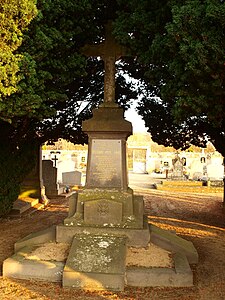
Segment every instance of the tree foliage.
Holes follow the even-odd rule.
[[[86,58],[80,51],[85,44],[95,44],[104,40],[104,25],[109,20],[113,20],[113,32],[117,40],[127,48],[127,55],[117,65],[119,71],[116,80],[116,100],[125,110],[129,105],[130,100],[137,98],[137,92],[142,94],[139,105],[139,110],[155,141],[169,145],[186,148],[191,143],[202,146],[208,137],[223,155],[223,145],[225,140],[224,115],[224,48],[225,5],[223,1],[215,0],[132,0],[128,1],[122,0],[76,0],[37,0],[38,14],[29,24],[35,13],[31,8],[32,1],[22,1],[12,9],[11,2],[5,0],[5,11],[1,10],[1,17],[8,15],[9,31],[3,34],[5,49],[11,49],[13,65],[5,58],[0,67],[9,70],[8,77],[0,82],[11,89],[5,90],[1,86],[0,113],[0,140],[10,146],[9,151],[12,162],[20,152],[27,152],[25,144],[40,144],[48,140],[52,141],[61,137],[77,143],[83,143],[86,139],[81,129],[81,121],[91,116],[91,109],[99,105],[103,98],[103,81],[104,71],[103,62],[97,58]],[[124,79],[124,72],[143,84],[136,87]],[[18,175],[21,181],[26,172],[24,167],[24,174]],[[18,31],[13,22],[18,23]],[[15,172],[16,167],[10,171]],[[27,2],[28,6],[22,6]],[[27,12],[23,13],[25,7]],[[156,96],[162,100],[157,100]]]
[[[39,0],[37,4],[38,12],[37,18],[29,25],[29,30],[24,37],[23,44],[18,50],[21,54],[25,55],[26,59],[21,67],[21,78],[17,92],[5,100],[0,109],[0,117],[4,120],[9,119],[16,127],[18,123],[24,122],[28,125],[27,119],[31,120],[37,124],[37,129],[43,140],[48,138],[48,132],[51,139],[55,134],[58,138],[61,130],[62,137],[64,133],[71,138],[76,134],[82,139],[81,130],[81,121],[89,115],[91,108],[96,106],[103,100],[103,63],[98,59],[90,58],[88,59],[82,54],[80,49],[86,44],[92,44],[101,41],[104,37],[104,26],[109,14],[112,18],[112,10],[107,1],[65,1],[49,1]],[[136,97],[136,93],[131,84],[127,84],[123,77],[120,73],[117,78],[117,87],[116,92],[117,100],[122,106],[127,107],[129,100]],[[71,128],[72,134],[67,131]],[[84,109],[84,101],[86,104],[86,109]],[[52,129],[50,133],[50,126]]]
[[[111,6],[108,6],[108,1],[95,1],[81,0],[77,1],[59,0],[52,1],[48,0],[39,0],[37,4],[38,12],[37,16],[31,23],[28,30],[23,34],[23,42],[15,54],[21,57],[20,68],[18,72],[17,90],[9,96],[3,95],[0,107],[0,139],[7,147],[7,158],[2,156],[10,167],[10,172],[3,173],[0,182],[0,192],[3,196],[0,202],[7,198],[4,192],[5,183],[15,181],[14,188],[16,189],[28,170],[22,162],[21,166],[24,171],[21,175],[17,164],[9,163],[16,161],[18,157],[30,157],[29,150],[25,145],[37,145],[49,140],[51,141],[63,137],[76,143],[82,143],[86,141],[86,136],[82,133],[81,126],[82,120],[91,116],[91,109],[99,104],[103,98],[103,82],[104,70],[102,61],[95,58],[86,58],[79,50],[86,44],[92,44],[102,41],[104,37],[104,25],[108,19],[114,13]],[[125,80],[122,75],[118,73],[116,91],[117,100],[124,108],[128,106],[129,100],[136,96],[136,91]],[[8,202],[12,204],[12,198],[16,199],[17,193],[8,193]],[[12,172],[15,176],[8,178]]]
[[[1,49],[0,54],[0,108],[3,100],[2,97],[7,96],[11,94],[17,90],[17,85],[21,77],[18,74],[20,68],[20,64],[24,56],[15,52],[22,43],[23,33],[37,13],[36,4],[36,0],[23,0],[19,1],[15,0],[1,0],[0,21],[0,30],[1,34],[0,49]]]
[[[38,139],[34,137],[32,131],[30,133],[30,139],[33,143],[28,143],[26,138],[21,137],[19,143],[13,140],[13,136],[15,135],[14,128],[8,123],[4,122],[4,128],[2,125],[4,121],[0,121],[0,127],[2,132],[3,130],[5,135],[1,134],[0,159],[0,216],[1,216],[9,212],[13,205],[13,203],[17,198],[20,191],[20,185],[25,177],[32,169],[35,165],[35,161],[37,160],[37,153]]]
[[[192,143],[203,146],[209,138],[214,144],[219,152],[225,155],[224,145],[225,139],[224,114],[225,104],[224,78],[225,64],[225,17],[225,6],[224,1],[216,0],[186,0],[180,1],[176,0],[168,1],[138,1],[132,0],[127,5],[127,11],[121,15],[116,29],[121,33],[120,37],[137,55],[137,63],[135,69],[128,65],[129,72],[142,79],[145,85],[144,94],[139,106],[139,112],[142,116],[155,141],[169,145],[173,145],[177,148],[186,148]],[[156,100],[155,96],[160,97],[160,101]]]

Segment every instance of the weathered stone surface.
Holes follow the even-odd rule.
[[[89,274],[78,272],[64,272],[63,275],[63,287],[70,287],[79,289],[98,290],[104,290],[123,291],[125,286],[124,281],[124,275],[117,274],[117,275],[108,274],[94,273],[87,273]]]
[[[97,187],[108,188],[121,188],[122,184],[122,155],[121,140],[103,139],[92,139],[92,147],[90,156],[90,160],[89,177],[88,184],[89,188],[93,187],[93,188]]]
[[[185,254],[190,264],[197,264],[198,262],[198,254],[192,242],[186,240],[180,237],[175,234],[168,231],[162,229],[151,224],[150,225],[150,230],[151,242],[160,247],[164,249],[175,253],[180,252]]]
[[[51,160],[43,160],[42,163],[42,171],[43,183],[45,187],[45,192],[48,197],[58,195],[57,175],[57,168],[55,167],[53,167],[53,161]]]
[[[81,185],[81,177],[82,173],[78,171],[72,171],[68,172],[63,172],[62,175],[62,184],[70,186],[79,185]]]
[[[76,192],[72,192],[69,197],[69,210],[68,217],[72,217],[75,214],[77,205],[78,193]]]
[[[86,188],[116,188],[122,190],[127,190],[128,186],[126,154],[126,139],[132,132],[132,124],[124,119],[122,109],[117,107],[101,107],[98,109],[93,111],[93,117],[90,119],[83,122],[83,131],[88,134],[89,142],[89,146],[86,177]]]
[[[28,235],[22,239],[18,241],[14,244],[14,248],[15,252],[17,252],[23,248],[27,246],[35,245],[56,240],[56,226],[52,226],[44,230],[32,233]]]
[[[78,196],[76,208],[76,211],[73,216],[71,211],[75,209],[71,207],[68,218],[63,221],[66,226],[89,226],[90,224],[94,226],[102,226],[102,225],[110,227],[115,226],[125,228],[123,227],[132,228],[143,228],[143,198],[140,196],[134,196],[132,190],[122,191],[115,189],[86,189],[78,193]],[[96,215],[91,211],[90,206],[95,210]],[[101,207],[100,203],[102,200],[104,203]],[[108,210],[108,217],[105,215]],[[97,215],[99,215],[99,220],[97,219]],[[88,220],[89,217],[92,220]]]
[[[126,237],[122,237],[105,235],[77,235],[74,238],[64,270],[63,275],[63,286],[71,286],[79,288],[105,289],[118,290],[122,290],[124,286],[125,263],[126,251]]]
[[[115,64],[118,59],[126,54],[125,48],[117,43],[112,33],[112,23],[110,20],[105,26],[105,37],[106,37],[104,41],[98,45],[86,45],[81,49],[82,53],[88,56],[99,56],[103,59],[105,72],[104,73],[104,103],[108,103],[110,104],[115,102],[115,75],[116,69]]]
[[[109,222],[109,219],[112,224],[121,224],[123,215],[123,204],[118,202],[105,199],[101,199],[97,200],[94,200],[85,202],[84,205],[84,222],[87,224],[92,224],[103,225]]]
[[[14,278],[25,279],[29,279],[27,280],[33,279],[42,281],[59,282],[62,280],[62,274],[65,263],[64,262],[48,261],[34,260],[26,259],[26,255],[32,252],[35,248],[35,246],[23,247],[19,252],[18,252],[9,258],[4,261],[3,266],[3,277]]]
[[[102,139],[103,138],[117,138],[122,136],[126,138],[131,134],[132,134],[132,124],[123,117],[124,113],[123,109],[118,107],[107,107],[101,106],[97,109],[93,109],[93,117],[90,119],[86,120],[82,122],[82,128],[84,132],[86,132],[101,134]],[[112,135],[110,136],[106,136],[108,132]]]
[[[162,268],[154,267],[150,268],[138,267],[127,267],[126,274],[126,279],[128,287],[129,286],[144,287],[185,287],[193,286],[193,275],[187,260],[186,256],[180,253],[176,253],[173,257],[174,263],[175,264],[174,268]]]
[[[127,238],[127,246],[140,247],[146,247],[148,244],[150,240],[150,233],[148,225],[146,220],[142,229],[123,228],[115,227],[101,227],[79,226],[70,226],[58,225],[56,228],[56,241],[60,243],[72,243],[73,237],[77,234],[105,234],[121,236],[126,236]]]
[[[104,189],[86,189],[78,193],[78,197],[75,202],[72,198],[71,200],[68,217],[64,221],[65,226],[89,226],[91,225],[96,226],[130,228],[136,228],[143,229],[143,197],[134,195],[132,189],[128,189],[126,192],[115,189],[110,190]],[[105,203],[101,206],[100,201],[102,201]],[[90,210],[95,209],[95,214]],[[100,217],[97,220],[97,214]]]

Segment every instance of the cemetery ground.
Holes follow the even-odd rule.
[[[13,299],[21,300],[32,299],[44,300],[73,299],[88,299],[92,300],[115,299],[145,300],[154,299],[176,299],[183,300],[189,299],[214,300],[225,299],[225,212],[222,208],[222,190],[217,190],[217,193],[209,193],[198,191],[198,193],[193,192],[168,190],[164,191],[150,188],[151,184],[147,181],[145,175],[140,174],[136,176],[137,181],[131,180],[131,187],[135,190],[136,194],[140,194],[144,196],[145,204],[145,211],[148,216],[150,222],[164,229],[175,231],[179,236],[183,237],[187,240],[192,241],[199,254],[199,262],[197,266],[192,266],[194,274],[194,286],[186,288],[161,288],[157,287],[151,288],[142,288],[126,287],[124,292],[95,291],[85,291],[63,288],[60,284],[44,282],[7,279],[0,277],[0,299],[4,300]],[[18,219],[0,218],[1,231],[0,242],[0,259],[1,265],[4,260],[13,254],[13,245],[17,241],[30,233],[44,229],[54,224],[59,224],[66,218],[68,209],[68,200],[63,198],[51,199],[50,205],[44,210],[38,211],[29,217],[25,217]]]

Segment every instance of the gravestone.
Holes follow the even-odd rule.
[[[58,162],[58,174],[57,179],[58,177],[58,182],[62,183],[63,179],[62,178],[62,174],[67,172],[71,172],[75,170],[75,162],[72,160],[71,155],[61,155]]]
[[[204,177],[203,178],[203,173],[201,172],[194,172],[192,175],[192,180],[197,181],[201,181]]]
[[[110,211],[107,222],[108,226],[122,226],[140,228],[144,225],[139,223],[141,219],[143,222],[143,200],[135,202],[133,192],[128,186],[127,166],[126,157],[126,140],[132,131],[131,123],[123,119],[123,109],[116,107],[107,107],[103,106],[93,111],[93,118],[83,122],[83,130],[88,134],[89,140],[89,147],[85,189],[78,194],[77,210],[73,217],[65,219],[64,224],[68,226],[82,223],[83,225],[87,224],[84,216],[84,212],[88,210],[87,206],[89,206],[91,200],[98,200],[98,204],[94,202],[98,207],[100,202],[108,200],[111,206],[118,207],[118,211],[114,209]],[[120,222],[117,221],[117,214],[121,214],[121,209],[118,203],[122,204],[122,208],[123,214]],[[94,227],[99,224],[92,219]],[[141,209],[142,215],[135,214]],[[89,226],[91,221],[88,221]]]
[[[45,187],[45,192],[48,197],[55,196],[59,194],[57,180],[57,168],[53,166],[53,161],[51,160],[42,160],[42,171],[43,183]]]
[[[224,168],[222,164],[214,164],[212,163],[207,165],[207,171],[208,179],[211,180],[222,180],[223,178],[224,172]]]
[[[182,159],[178,156],[178,153],[175,158],[172,160],[173,168],[172,174],[171,177],[173,180],[180,180],[185,179],[183,167],[183,163]]]
[[[64,226],[57,226],[57,241],[62,242],[74,235],[74,242],[77,235],[81,232],[90,232],[89,243],[96,228],[104,234],[108,234],[110,229],[115,229],[110,233],[116,241],[122,236],[122,244],[124,244],[126,235],[132,236],[130,243],[137,243],[139,237],[143,235],[142,245],[147,246],[150,239],[150,234],[143,217],[143,198],[135,196],[132,191],[128,186],[128,181],[126,149],[126,140],[132,133],[132,127],[131,123],[125,120],[123,109],[118,107],[115,101],[115,63],[124,53],[124,49],[117,45],[111,33],[111,22],[106,27],[106,40],[99,46],[87,46],[83,48],[83,53],[93,56],[100,56],[104,61],[105,66],[104,89],[104,102],[99,108],[94,110],[92,118],[83,122],[82,126],[83,130],[88,136],[88,155],[85,188],[78,193],[76,204],[75,212],[69,212],[69,216],[64,221]],[[85,285],[84,281],[77,283],[76,277],[83,276],[76,266],[75,270],[71,270],[71,262],[74,258],[74,253],[83,250],[73,242],[64,271],[63,278],[63,286],[69,286],[88,287],[88,283]],[[111,289],[121,289],[124,284],[124,273],[121,280],[121,276],[118,266],[115,271],[111,285]],[[104,285],[105,272],[104,267],[96,278],[100,284]],[[95,270],[88,273],[89,277],[96,277]],[[98,257],[101,253],[92,256],[93,264]],[[119,250],[118,245],[114,244],[113,248]],[[115,261],[120,261],[119,257],[116,257]],[[119,279],[119,287],[116,287]],[[128,228],[130,233],[126,233]],[[85,265],[85,260],[81,262]]]
[[[81,172],[77,171],[71,171],[69,172],[63,172],[62,175],[62,184],[68,186],[82,185],[81,184],[81,174],[82,176]]]
[[[190,166],[190,179],[193,180],[199,180],[203,178],[204,170],[203,171],[204,165],[204,164],[199,161],[201,160],[197,159],[194,159],[191,165]]]

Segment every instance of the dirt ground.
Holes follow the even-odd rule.
[[[95,300],[112,299],[149,300],[174,299],[184,300],[189,299],[214,300],[225,299],[225,213],[222,208],[222,194],[201,194],[167,191],[162,191],[151,189],[140,189],[135,192],[144,195],[146,212],[150,222],[160,227],[171,230],[176,230],[177,234],[193,242],[199,254],[199,265],[193,266],[194,278],[194,286],[190,288],[134,288],[126,287],[124,292],[111,292],[105,291],[97,292],[63,289],[60,284],[32,281],[13,280],[0,277],[0,300],[14,299],[21,300],[31,299],[46,300],[57,300],[62,299],[66,300],[75,299],[81,300],[86,299]],[[19,219],[0,219],[1,236],[0,237],[0,263],[13,254],[13,246],[16,241],[32,232],[47,228],[51,225],[61,223],[67,215],[68,208],[68,204],[67,200],[63,200],[53,199],[47,209],[37,212],[30,217]]]

